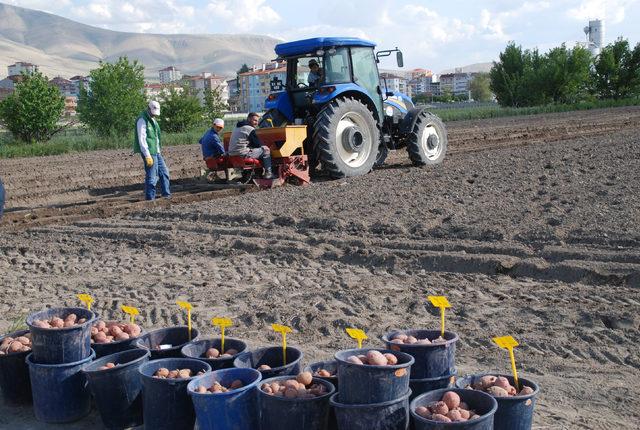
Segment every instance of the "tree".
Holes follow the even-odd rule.
[[[575,103],[587,98],[587,92],[589,84],[589,77],[591,61],[591,55],[589,51],[583,47],[577,46],[568,50],[564,44],[551,50],[544,56],[544,63],[540,71],[541,80],[543,84],[544,99],[556,103]]]
[[[470,83],[471,96],[475,101],[486,102],[491,101],[492,97],[490,86],[490,79],[488,73],[479,73],[474,77]]]
[[[237,75],[244,73],[251,71],[246,63],[244,63],[237,72]]]
[[[65,127],[59,127],[58,123],[64,111],[64,100],[58,88],[50,84],[47,77],[38,72],[31,74],[22,74],[20,82],[16,84],[15,91],[4,100],[0,102],[0,121],[12,134],[16,138],[26,142],[47,141],[57,132]]]
[[[99,67],[90,72],[90,87],[88,91],[81,87],[78,108],[79,119],[102,136],[125,135],[133,130],[135,119],[145,107],[146,101],[144,90],[144,66],[136,61],[130,63],[127,57],[120,57],[116,63],[100,63]]]
[[[174,132],[183,132],[188,130],[199,124],[202,120],[202,110],[199,100],[188,85],[181,88],[172,87],[164,90],[161,96],[161,114],[159,118],[160,126],[163,131]]]
[[[608,98],[619,99],[640,94],[640,44],[637,44],[635,48],[631,52],[628,41],[620,38],[613,43],[603,48],[600,54],[596,59],[593,70],[591,74],[593,91],[599,98],[608,99]]]
[[[221,95],[221,91],[219,87],[204,92],[204,114],[211,124],[215,118],[222,118],[224,114],[224,111],[228,109],[227,104],[223,100]]]
[[[519,89],[524,74],[525,64],[524,54],[522,50],[521,46],[516,46],[514,42],[510,42],[507,46],[504,52],[500,53],[499,61],[493,63],[493,67],[490,71],[490,89],[496,96],[497,100],[501,106],[518,106],[520,101],[519,96]]]

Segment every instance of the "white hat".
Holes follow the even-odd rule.
[[[153,100],[149,102],[148,107],[151,114],[151,115],[155,116],[159,116],[160,114],[160,105],[157,101]]]
[[[224,120],[220,118],[216,118],[215,120],[214,118],[213,125],[215,126],[224,127]]]

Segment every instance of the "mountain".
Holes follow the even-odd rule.
[[[225,76],[233,76],[243,63],[250,65],[265,62],[275,57],[274,46],[280,41],[271,37],[256,35],[170,35],[118,32],[90,26],[47,13],[0,3],[0,78],[7,74],[7,66],[20,60],[39,65],[39,70],[51,78],[55,76],[71,77],[78,74],[87,75],[90,70],[97,67],[99,61],[111,61],[125,55],[131,60],[136,59],[145,65],[145,77],[150,80],[158,80],[158,70],[171,65],[175,66],[185,74],[195,74],[206,71]]]

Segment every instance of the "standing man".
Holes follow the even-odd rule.
[[[160,115],[160,104],[156,101],[150,101],[146,110],[141,113],[136,121],[134,148],[134,153],[141,153],[145,168],[145,200],[154,200],[156,196],[156,186],[160,179],[161,193],[164,198],[170,198],[170,183],[169,172],[161,153],[161,133],[159,125],[155,118]]]
[[[206,131],[199,141],[202,148],[203,159],[209,164],[207,160],[217,158],[225,153],[224,147],[218,134],[224,129],[224,120],[220,118],[215,118],[210,129]]]
[[[270,148],[262,144],[255,130],[259,121],[259,115],[253,111],[247,115],[247,120],[238,122],[231,136],[229,144],[229,155],[234,156],[241,156],[247,158],[261,159],[264,169],[263,179],[272,179],[273,177],[270,152]]]

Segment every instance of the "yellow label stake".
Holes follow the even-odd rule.
[[[511,366],[515,384],[515,388],[519,391],[521,389],[518,378],[513,348],[519,345],[517,341],[511,336],[505,336],[501,337],[496,337],[492,339],[500,348],[508,350],[510,356]]]
[[[292,330],[290,327],[274,323],[273,325],[272,323],[272,329],[276,332],[281,333],[282,337],[283,353],[283,360],[284,364],[282,365],[287,365],[286,354],[286,350],[287,346],[286,341],[286,334],[292,332]]]
[[[88,294],[78,294],[77,297],[80,301],[84,303],[88,310],[91,310],[91,306],[94,301],[94,299]]]
[[[222,355],[225,351],[225,328],[231,326],[232,326],[232,320],[229,318],[213,318],[212,321],[212,325],[220,327],[221,333],[221,353]]]
[[[441,335],[444,339],[445,325],[445,309],[451,307],[451,306],[446,297],[442,296],[428,296],[428,300],[431,302],[434,307],[440,308],[441,314]]]
[[[135,323],[135,316],[140,314],[137,308],[123,305],[122,304],[121,309],[122,311],[130,316],[130,320],[132,324]]]
[[[188,324],[188,335],[190,341],[192,338],[192,333],[191,314],[192,306],[189,302],[183,301],[176,301],[177,305],[181,308],[187,310]]]
[[[352,338],[357,340],[358,345],[358,349],[362,349],[362,341],[368,339],[368,338],[364,331],[361,330],[356,328],[346,328],[346,331],[348,335]]]

